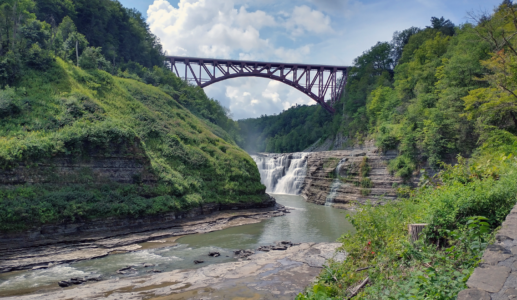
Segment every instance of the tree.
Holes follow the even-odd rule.
[[[454,24],[449,20],[445,20],[443,16],[441,18],[433,17],[431,19],[431,25],[433,26],[427,26],[427,28],[430,28],[435,29],[440,31],[445,35],[451,36],[455,34]]]
[[[408,44],[410,37],[419,32],[420,30],[419,28],[415,27],[411,27],[402,31],[401,32],[397,31],[393,34],[393,38],[391,44],[391,55],[394,65],[396,65],[402,56],[403,51],[404,47]]]
[[[476,26],[475,31],[478,36],[489,44],[493,53],[490,58],[480,63],[490,72],[477,80],[488,82],[489,86],[470,91],[469,95],[463,98],[467,112],[467,116],[471,119],[477,118],[485,123],[494,124],[500,127],[509,127],[508,123],[512,124],[515,132],[517,129],[517,77],[516,73],[517,67],[517,42],[514,37],[517,36],[517,13],[512,5],[501,5],[491,18],[485,18],[471,14],[471,18],[478,20],[478,26]]]
[[[86,47],[78,60],[78,66],[84,69],[102,69],[108,71],[110,66],[109,62],[105,59],[101,52],[102,48]]]
[[[470,119],[481,117],[490,122],[495,122],[506,116],[511,118],[515,127],[517,128],[517,82],[515,72],[517,65],[517,56],[506,53],[503,49],[481,64],[492,72],[479,79],[490,83],[490,87],[486,88],[481,88],[471,91],[468,96],[464,97],[467,113]],[[505,126],[505,121],[500,125]]]
[[[64,48],[67,53],[68,53],[68,57],[73,56],[74,50],[75,50],[76,65],[79,66],[79,49],[85,49],[88,45],[89,44],[84,35],[81,34],[77,32],[74,32],[69,35],[68,39],[64,42]]]

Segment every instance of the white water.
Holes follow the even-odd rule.
[[[342,183],[340,179],[340,171],[343,164],[347,159],[343,158],[338,164],[335,170],[335,175],[336,177],[333,182],[330,188],[330,192],[327,197],[326,200],[325,204],[326,206],[330,206],[333,202],[333,201],[337,194],[337,190],[341,187]]]
[[[251,155],[257,165],[261,176],[261,181],[266,187],[266,193],[297,195],[300,194],[306,173],[306,166],[308,153],[300,152],[301,153],[283,154]]]

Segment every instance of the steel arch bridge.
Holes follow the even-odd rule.
[[[291,86],[302,92],[314,100],[331,113],[335,112],[333,105],[340,98],[346,84],[350,67],[344,66],[338,66],[282,63],[234,60],[200,58],[173,56],[166,56],[166,60],[169,64],[171,71],[184,80],[194,83],[203,88],[217,82],[232,78],[245,77],[261,77],[279,81]],[[328,92],[330,92],[330,104],[324,100]]]

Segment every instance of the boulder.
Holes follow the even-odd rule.
[[[70,283],[74,284],[78,285],[76,284],[81,284],[85,282],[86,281],[82,278],[71,278],[70,281]]]

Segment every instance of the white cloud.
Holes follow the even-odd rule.
[[[270,81],[266,89],[262,92],[262,96],[265,98],[270,99],[274,102],[276,103],[281,101],[279,93],[277,91],[279,88],[280,82],[276,81]]]
[[[269,41],[260,37],[259,30],[265,26],[276,26],[274,18],[262,11],[249,12],[243,7],[236,9],[233,0],[181,0],[177,8],[173,6],[166,0],[155,0],[148,10],[148,21],[151,31],[159,37],[165,49],[169,54],[175,55],[230,58],[237,51],[252,52],[270,49]]]
[[[330,17],[325,15],[320,11],[314,10],[309,7],[305,5],[300,6],[296,6],[293,11],[290,17],[286,23],[286,27],[290,30],[293,36],[299,36],[308,33],[322,34],[323,33],[332,33],[333,31],[330,25],[331,21]]]

